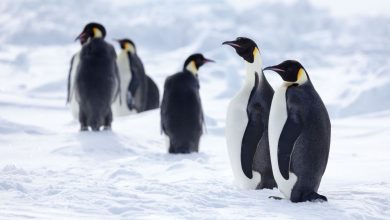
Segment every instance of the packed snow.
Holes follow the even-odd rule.
[[[347,2],[342,3],[354,13],[340,16],[340,6],[332,7],[338,3],[321,4],[315,1],[241,1],[235,0],[201,1],[140,1],[81,1],[77,0],[47,1],[33,0],[29,1],[1,0],[0,9],[0,219],[272,219],[390,219],[390,57],[390,16],[384,12],[390,6],[387,1],[372,1],[370,8],[376,8],[378,12],[360,10]],[[255,40],[260,48],[264,66],[277,64],[286,59],[297,59],[304,65],[312,81],[328,108],[332,124],[332,140],[328,166],[318,192],[328,197],[328,203],[292,203],[287,200],[272,200],[268,196],[282,196],[278,190],[245,190],[235,186],[227,152],[224,130],[227,104],[243,83],[245,63],[232,49],[220,44],[224,41],[234,39],[238,36],[246,36]],[[70,110],[66,103],[66,82],[71,56],[79,50],[79,44],[73,40],[90,20],[104,24],[108,32],[107,40],[119,48],[112,38],[130,37],[136,44],[147,73],[157,82],[161,95],[165,78],[181,69],[185,58],[196,51],[218,62],[206,65],[199,70],[201,96],[206,117],[206,134],[201,138],[200,152],[188,155],[169,155],[160,128],[160,118],[158,110],[113,119],[113,131],[79,133],[79,123],[73,120]],[[265,75],[275,89],[281,84],[281,78],[270,72]]]

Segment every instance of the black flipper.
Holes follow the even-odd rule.
[[[128,54],[130,61],[130,66],[132,77],[129,87],[130,93],[131,91],[132,96],[134,96],[137,89],[140,84],[142,79],[145,75],[145,71],[141,60],[140,59],[137,55],[138,54],[133,54],[129,52]]]
[[[254,154],[255,155],[258,143],[264,131],[263,127],[260,123],[252,121],[249,121],[244,134],[241,150],[241,163],[242,169],[244,173],[247,177],[251,179],[253,177],[252,173],[253,167]]]
[[[117,80],[118,86],[115,96],[114,101],[118,96],[119,100],[119,104],[122,105],[122,99],[120,93],[121,95],[121,81],[118,67],[119,66],[115,65],[115,72]]]
[[[71,98],[70,90],[71,84],[71,74],[73,67],[73,63],[75,56],[76,55],[73,55],[70,62],[70,67],[68,75],[67,88],[67,96],[66,103],[69,103]]]
[[[128,54],[130,61],[130,66],[132,77],[129,86],[128,90],[130,91],[131,95],[131,97],[135,99],[135,101],[133,101],[134,106],[133,107],[139,112],[145,111],[147,102],[146,98],[145,98],[147,94],[147,81],[145,71],[143,64],[141,60],[138,56],[137,54],[128,52]]]
[[[258,75],[256,72],[255,84],[252,90],[249,98],[247,110],[248,118],[248,122],[243,138],[241,148],[241,163],[242,169],[244,173],[247,177],[251,179],[253,177],[252,173],[253,167],[253,162],[257,147],[260,140],[263,135],[264,131],[264,126],[261,120],[259,120],[259,114],[261,114],[260,110],[260,106],[256,105],[257,104],[252,103],[256,96],[257,89],[259,82]]]
[[[288,106],[288,98],[287,101],[287,105],[288,117],[286,121],[280,136],[278,146],[278,162],[280,171],[282,175],[285,179],[289,179],[290,160],[294,145],[302,130],[302,126],[299,120],[298,115],[294,112],[292,106]]]

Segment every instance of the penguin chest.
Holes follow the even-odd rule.
[[[250,95],[252,88],[248,87],[243,89],[239,94],[233,98],[229,105],[227,114],[226,125],[226,137],[228,149],[229,156],[233,173],[235,178],[236,183],[243,188],[248,189],[255,189],[261,180],[261,176],[258,172],[252,171],[253,176],[251,180],[245,175],[242,169],[241,162],[241,156],[242,142],[245,131],[249,121],[247,113],[247,107],[249,103]]]
[[[77,70],[80,62],[80,52],[79,52],[75,54],[71,65],[72,65],[71,73],[70,78],[70,86],[69,90],[70,94],[70,106],[72,114],[75,119],[78,119],[79,115],[79,104],[77,100],[77,96],[75,87],[75,83],[77,74]]]
[[[293,173],[289,172],[289,179],[285,179],[282,175],[279,168],[278,157],[278,150],[280,136],[288,117],[286,94],[289,85],[282,85],[274,94],[271,106],[269,120],[269,124],[268,128],[271,163],[274,177],[280,191],[290,200],[291,192],[297,180],[297,176]]]
[[[132,77],[132,75],[130,67],[130,61],[128,56],[126,53],[122,53],[118,56],[117,61],[117,62],[119,73],[121,84],[121,93],[126,95],[128,87]]]
[[[113,103],[113,108],[114,114],[120,116],[132,114],[133,112],[129,110],[127,103],[127,97],[128,89],[132,76],[130,65],[131,64],[127,53],[125,52],[121,52],[118,56],[117,60],[117,64],[119,73],[120,81],[120,96],[121,104],[118,96],[117,100]]]

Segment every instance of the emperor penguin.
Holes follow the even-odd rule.
[[[161,107],[161,124],[162,132],[168,137],[169,152],[174,154],[181,153],[185,153],[198,152],[200,138],[203,132],[203,128],[204,118],[199,89],[198,71],[200,67],[206,63],[213,62],[215,61],[206,58],[201,54],[197,53],[189,56],[186,60],[182,71],[168,77],[165,82],[162,102]]]
[[[273,70],[281,76],[284,82],[275,93],[272,101],[269,122],[269,137],[271,161],[273,173],[279,189],[283,193],[285,197],[293,202],[316,201],[327,201],[326,197],[317,193],[321,180],[326,168],[329,154],[331,135],[331,125],[327,110],[319,95],[314,88],[312,83],[306,70],[299,62],[292,60],[288,60],[277,65],[268,67],[263,70]]]
[[[75,82],[77,69],[80,61],[80,50],[73,55],[71,59],[69,73],[68,72],[67,91],[67,98],[66,102],[70,105],[71,112],[74,118],[74,119],[78,119],[79,115],[79,105],[76,99],[74,90],[75,86]],[[83,46],[87,41],[87,37],[82,35],[79,39],[81,46]]]
[[[125,104],[120,104],[118,100],[113,104],[114,114],[119,116],[159,108],[159,94],[158,87],[150,77],[146,75],[143,64],[137,53],[135,43],[129,39],[121,39],[117,40],[122,50],[118,56],[117,61],[121,82],[121,100],[124,100]]]
[[[277,186],[273,176],[269,152],[268,133],[268,121],[270,108],[274,91],[263,74],[262,67],[262,60],[259,49],[255,42],[249,38],[239,37],[235,40],[222,43],[231,46],[236,50],[237,54],[243,58],[246,66],[245,83],[239,91],[230,102],[227,110],[226,127],[226,137],[229,156],[236,184],[245,189],[261,189],[266,188],[271,189]]]
[[[76,74],[75,87],[76,98],[79,104],[79,120],[81,127],[81,131],[87,131],[89,126],[94,131],[99,131],[101,126],[104,126],[105,131],[111,129],[112,117],[111,105],[120,92],[120,80],[116,60],[116,55],[114,47],[105,41],[106,31],[102,25],[97,23],[88,23],[85,27],[81,34],[75,40],[85,37],[89,38],[83,46],[80,53],[80,59]]]

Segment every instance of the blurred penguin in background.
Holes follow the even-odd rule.
[[[142,62],[137,53],[135,43],[128,39],[117,40],[121,48],[121,51],[117,59],[117,64],[119,69],[119,73],[121,81],[121,92],[120,97],[123,103],[119,103],[119,98],[114,102],[113,107],[114,115],[119,116],[128,115],[132,113],[137,113],[158,108],[159,106],[159,91],[157,86],[153,80],[148,76],[147,76]]]
[[[114,47],[105,41],[106,31],[102,25],[97,23],[88,23],[85,27],[81,34],[76,39],[88,38],[88,40],[83,46],[80,53],[80,59],[76,74],[75,85],[75,93],[76,99],[79,104],[79,113],[80,131],[87,131],[89,127],[94,131],[99,131],[102,126],[106,130],[110,130],[113,117],[111,109],[111,105],[120,92],[120,81],[117,64],[116,63],[116,55]]]
[[[169,152],[174,154],[181,153],[185,153],[198,152],[200,138],[203,132],[204,116],[199,91],[198,69],[206,63],[215,62],[206,58],[201,54],[193,54],[187,58],[183,66],[183,70],[167,78],[165,82],[164,89],[163,98],[161,106],[161,124],[162,132],[168,137]]]

